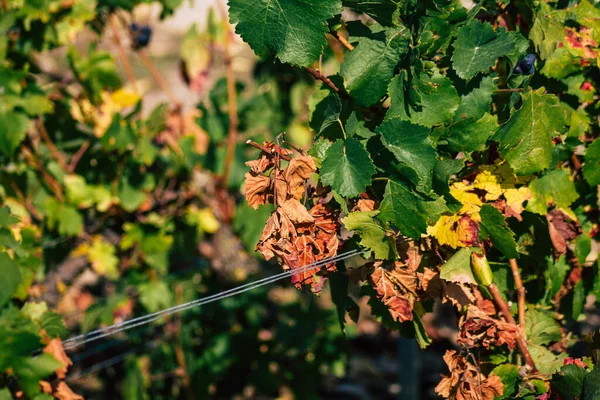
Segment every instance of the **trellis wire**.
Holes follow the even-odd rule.
[[[356,255],[362,254],[365,250],[352,250],[345,253],[307,265],[303,267],[287,271],[233,288],[219,293],[162,310],[128,320],[67,339],[63,343],[65,350],[71,349],[90,342],[150,323],[164,317],[206,304],[239,294],[274,282],[301,273],[310,271],[316,269],[333,262],[341,261]]]

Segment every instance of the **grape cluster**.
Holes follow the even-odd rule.
[[[130,29],[133,40],[133,47],[136,49],[144,48],[149,44],[152,34],[152,30],[150,26],[146,25],[139,25],[135,23],[130,24]]]
[[[513,70],[513,72],[517,74],[532,75],[535,71],[535,64],[536,58],[535,54],[531,54],[526,55],[522,60],[518,61]]]

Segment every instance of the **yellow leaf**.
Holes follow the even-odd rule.
[[[489,171],[483,171],[476,177],[473,183],[473,187],[477,189],[483,190],[486,192],[485,197],[486,201],[494,201],[498,199],[502,194],[503,190],[497,180],[496,176],[491,174]]]
[[[119,110],[136,105],[140,101],[140,97],[135,91],[128,89],[122,88],[112,93],[111,97],[111,101],[116,105]]]
[[[219,229],[220,225],[219,221],[216,218],[210,208],[202,208],[198,212],[199,227],[205,232],[210,234],[215,233]]]
[[[479,228],[477,222],[475,221],[467,215],[452,215],[450,216],[442,216],[434,226],[428,228],[428,234],[436,238],[441,245],[448,245],[453,248],[462,247],[468,247],[477,245],[477,243]]]
[[[522,187],[518,189],[506,189],[504,192],[504,196],[506,200],[506,206],[519,216],[524,210],[523,203],[532,197],[532,193],[528,187]]]
[[[92,265],[92,268],[100,275],[104,275],[111,279],[117,279],[119,275],[118,267],[119,263],[119,259],[115,255],[116,251],[115,246],[106,241],[100,236],[96,236],[93,240],[93,244],[89,247],[88,258]]]
[[[463,206],[459,212],[461,214],[466,214],[470,215],[474,217],[474,219],[479,220],[479,211],[482,204],[483,204],[478,195],[473,192],[469,192],[474,188],[462,182],[456,182],[451,186],[450,191],[451,195],[459,201]]]

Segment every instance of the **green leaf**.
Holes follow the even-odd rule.
[[[436,68],[428,71],[413,74],[413,78],[409,79],[406,70],[401,71],[391,82],[389,86],[389,93],[391,104],[385,116],[386,120],[397,118],[409,120],[413,123],[430,127],[451,121],[459,105],[459,98],[452,81],[441,74]]]
[[[236,209],[236,210],[233,222],[233,228],[240,238],[245,248],[249,251],[254,251],[255,248],[262,234],[262,231],[273,209],[272,205],[260,206],[257,211],[248,206],[246,202],[242,202]]]
[[[404,164],[411,173],[409,178],[416,186],[419,191],[426,193],[430,191],[432,183],[432,172],[437,163],[437,153],[430,143],[428,135],[431,129],[396,118],[385,120],[377,129],[377,133],[381,134],[381,139],[386,148],[392,152],[398,161]]]
[[[580,398],[583,387],[584,379],[588,373],[585,369],[573,364],[562,366],[559,372],[553,375],[551,383],[552,383],[553,392],[555,391],[565,400],[575,400]]]
[[[569,271],[570,267],[566,261],[566,257],[563,255],[561,255],[558,260],[554,261],[550,256],[547,260],[547,267],[544,273],[546,281],[546,293],[545,298],[547,302],[551,301],[560,289],[568,271]]]
[[[545,313],[540,311],[530,309],[526,313],[526,318],[527,336],[528,342],[538,345],[546,345],[552,342],[561,340],[561,336],[560,327],[556,321],[552,317]]]
[[[529,200],[526,209],[532,212],[543,215],[547,214],[548,207],[553,205],[559,208],[568,208],[579,197],[576,190],[574,182],[571,179],[567,170],[554,170],[549,172],[545,175],[532,181],[529,185],[533,198]]]
[[[512,397],[518,389],[517,385],[520,379],[519,367],[515,365],[511,364],[504,364],[496,367],[490,372],[493,374],[499,376],[503,384],[504,388],[503,394],[497,399],[512,399]]]
[[[134,148],[135,136],[129,124],[121,118],[120,114],[117,113],[113,119],[111,124],[103,135],[101,139],[102,144],[107,151],[116,151],[121,154]]]
[[[584,379],[583,386],[583,392],[581,400],[595,400],[600,398],[600,368],[597,364],[593,371],[588,374]]]
[[[440,278],[450,282],[456,282],[473,284],[477,284],[477,282],[471,268],[471,255],[474,249],[465,247],[456,252],[446,263],[442,265],[440,272]]]
[[[18,147],[25,137],[30,124],[29,118],[25,115],[21,113],[12,111],[9,111],[4,113],[0,113],[0,152],[7,156],[11,156]]]
[[[560,105],[557,96],[543,94],[543,88],[537,91],[530,90],[523,97],[523,104],[520,109],[514,112],[508,122],[499,129],[494,137],[499,143],[499,151],[517,175],[527,175],[542,171],[550,166],[554,145],[552,140],[554,136],[563,131],[565,127],[565,109]]]
[[[592,186],[600,185],[600,138],[597,138],[587,147],[585,157],[584,159],[583,172],[584,177],[588,183]]]
[[[59,234],[69,236],[77,236],[82,232],[83,228],[83,218],[81,214],[77,210],[77,209],[71,206],[63,205],[60,209],[58,217],[58,230]]]
[[[486,149],[486,144],[488,140],[498,128],[497,118],[486,112],[483,117],[478,120],[467,119],[456,122],[448,128],[447,133],[445,133],[443,139],[447,141],[448,146],[452,151],[459,152],[467,152],[482,151]]]
[[[458,31],[457,38],[453,44],[454,51],[452,58],[453,68],[462,79],[469,80],[476,76],[479,73],[484,72],[494,65],[497,59],[514,51],[515,44],[512,38],[505,30],[501,29],[494,31],[492,25],[473,19]]]
[[[173,303],[173,295],[167,284],[163,281],[153,281],[144,283],[138,286],[138,290],[140,294],[140,303],[150,312],[155,312],[170,307]]]
[[[379,25],[369,26],[370,32],[360,38],[358,44],[355,49],[346,54],[339,73],[344,79],[346,89],[359,105],[369,106],[379,101],[386,92],[391,79],[394,75],[394,68],[408,52],[410,34],[408,29],[402,26],[386,29]]]
[[[533,360],[536,366],[539,370],[541,374],[546,375],[550,375],[556,372],[563,364],[566,357],[567,359],[567,354],[563,353],[556,355],[546,347],[539,345],[528,343],[527,347],[529,350]]]
[[[355,197],[362,193],[371,182],[371,177],[376,171],[369,154],[361,143],[357,139],[350,138],[344,141],[340,140],[336,141],[327,151],[320,170],[320,177],[323,184],[331,187],[342,196],[347,197]]]
[[[435,224],[442,213],[448,210],[443,199],[439,197],[434,200],[429,200],[409,190],[407,186],[398,181],[390,180],[387,185],[384,196],[379,209],[378,218],[385,222],[390,222],[399,228],[400,232],[405,236],[415,239],[419,239],[427,230],[427,226]]]
[[[62,316],[52,311],[45,311],[39,319],[38,322],[40,326],[46,333],[48,335],[53,338],[63,338],[67,336],[69,332],[65,324]]]
[[[146,194],[132,186],[126,179],[123,179],[120,186],[118,195],[120,204],[123,209],[128,212],[132,212],[138,209],[146,199]]]
[[[535,14],[534,23],[530,32],[529,37],[534,44],[542,59],[546,59],[557,49],[557,45],[563,41],[565,37],[564,22],[567,12],[566,10],[555,10],[544,4]]]
[[[338,319],[342,332],[345,332],[345,323],[347,310],[350,306],[355,305],[353,300],[348,297],[348,291],[349,279],[348,275],[341,273],[335,273],[328,276],[330,284],[331,298],[336,307]]]
[[[7,389],[5,388],[0,390],[0,400],[12,400],[13,398],[11,392]]]
[[[100,235],[94,239],[93,242],[89,249],[88,254],[89,261],[90,261],[94,270],[100,275],[108,278],[114,280],[119,277],[119,272],[118,268],[119,264],[119,259],[116,255],[116,249],[114,245],[103,239]]]
[[[398,4],[397,0],[342,0],[343,6],[366,14],[382,25],[389,26],[396,24],[399,19],[398,10]]]
[[[355,231],[361,238],[360,244],[373,252],[377,259],[391,259],[395,257],[394,241],[386,235],[386,231],[380,222],[373,218],[377,215],[378,211],[362,212],[358,211],[351,213],[341,220],[344,225],[348,230]]]
[[[572,319],[577,320],[583,310],[586,295],[583,283],[583,280],[579,280],[575,285],[573,289]]]
[[[9,301],[21,282],[21,273],[17,264],[8,254],[3,251],[0,251],[0,264],[2,267],[2,272],[0,275],[0,307]]]
[[[39,391],[39,381],[48,377],[57,369],[62,367],[62,363],[58,362],[51,354],[44,353],[35,357],[21,357],[13,361],[13,370],[17,376],[23,390],[27,396],[34,397]]]
[[[478,87],[474,89],[466,95],[461,96],[459,106],[455,113],[454,122],[458,122],[466,119],[479,120],[486,114],[491,112],[491,104],[494,91],[497,87],[494,78],[487,76],[481,80],[481,82]]]
[[[321,89],[314,93],[309,100],[309,110],[311,110],[310,126],[317,134],[321,134],[328,128],[333,125],[337,125],[341,124],[340,120],[340,116],[342,109],[342,105],[338,95],[327,89]]]
[[[499,250],[508,258],[517,258],[518,256],[516,248],[516,243],[514,237],[514,232],[509,228],[505,218],[496,208],[488,204],[484,204],[481,208],[480,212],[481,220],[480,226],[483,231],[479,234],[484,234],[483,238],[486,239],[485,235],[489,235],[493,245]]]
[[[289,63],[301,66],[308,66],[318,58],[326,44],[327,20],[342,12],[342,5],[340,0],[276,0],[272,1],[236,0],[229,0],[229,6],[230,22],[236,25],[236,31],[251,47],[258,56],[262,58],[274,55],[283,62]]]

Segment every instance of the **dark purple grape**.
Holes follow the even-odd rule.
[[[536,58],[535,54],[531,54],[526,55],[522,60],[518,61],[513,70],[514,73],[519,74],[530,75],[535,72],[535,64]]]
[[[131,31],[133,38],[133,47],[136,49],[144,48],[149,44],[152,34],[152,30],[150,26],[146,25],[139,26],[133,23]],[[135,29],[132,28],[135,25]]]

